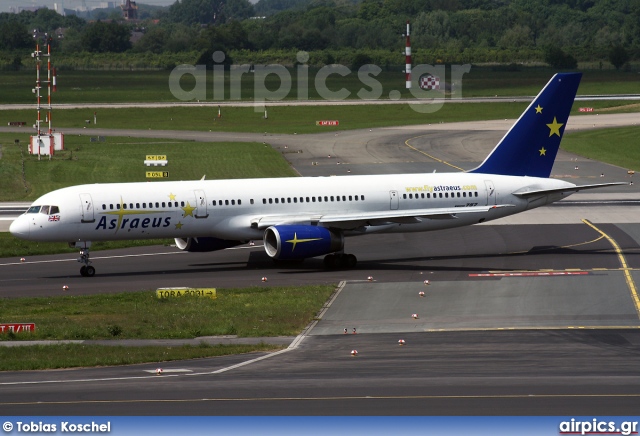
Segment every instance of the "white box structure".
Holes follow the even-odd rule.
[[[50,156],[54,154],[54,136],[46,136],[31,136],[30,139],[29,150],[29,154],[34,155],[39,155]]]
[[[53,133],[54,145],[54,150],[59,151],[64,150],[64,134],[60,132],[55,132],[57,133]]]

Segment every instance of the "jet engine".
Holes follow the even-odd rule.
[[[208,252],[220,250],[236,246],[242,244],[242,241],[225,240],[212,237],[202,237],[194,238],[188,237],[190,238],[175,238],[176,245],[180,250],[190,252]]]
[[[304,225],[280,225],[268,227],[264,234],[264,244],[265,250],[272,259],[283,260],[303,259],[327,254],[342,250],[344,246],[344,237],[342,233],[333,231],[323,227]]]

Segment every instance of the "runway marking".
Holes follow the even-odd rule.
[[[520,331],[543,330],[562,330],[573,329],[596,330],[613,330],[636,329],[640,329],[640,325],[634,326],[633,325],[619,326],[612,325],[610,326],[526,326],[510,327],[512,326],[504,327],[483,327],[453,328],[431,329],[424,329],[425,332],[433,333],[472,332],[484,331],[488,332],[499,331]]]
[[[266,397],[244,398],[205,398],[183,399],[164,399],[108,400],[44,401],[16,402],[0,402],[0,406],[34,405],[69,405],[92,404],[125,404],[148,403],[190,403],[213,402],[252,402],[275,401],[341,401],[346,400],[350,401],[357,400],[442,400],[487,399],[543,399],[566,398],[640,398],[640,393],[634,394],[523,394],[501,395],[422,395],[378,396],[373,395],[359,396],[300,397]]]
[[[508,255],[519,254],[535,253],[543,251],[549,251],[557,249],[570,248],[591,244],[596,242],[604,238],[604,234],[601,234],[601,236],[595,239],[588,241],[572,244],[555,247],[538,249],[523,251],[511,252],[507,253]]]
[[[185,251],[175,251],[177,252],[153,253],[148,253],[125,255],[103,256],[92,256],[91,260],[108,259],[112,259],[136,257],[155,256],[183,254],[189,253]],[[38,264],[62,262],[77,262],[76,258],[68,259],[57,259],[37,261],[14,262],[6,263],[0,263],[0,266],[2,266],[32,264]],[[252,246],[232,247],[224,250],[232,250],[251,249],[264,247],[262,245],[256,245]]]
[[[638,317],[640,320],[640,299],[638,296],[636,285],[630,272],[633,268],[629,268],[625,257],[621,249],[615,240],[602,231],[589,221],[587,219],[583,219],[582,221],[596,231],[605,237],[613,247],[618,256],[618,258],[622,266],[621,270],[624,272],[626,282],[630,290],[632,299],[633,300]]]
[[[587,271],[577,271],[541,271],[519,272],[497,273],[491,273],[469,274],[469,277],[518,277],[541,276],[565,276],[582,275],[586,275],[591,274]]]
[[[443,160],[437,158],[431,155],[412,146],[409,143],[411,140],[426,136],[429,136],[426,134],[410,138],[405,141],[405,145],[412,149],[413,150],[426,156],[436,161],[449,166],[460,171],[466,171],[465,169],[458,167]]]

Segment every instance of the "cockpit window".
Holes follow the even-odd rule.
[[[31,206],[27,211],[27,213],[38,213],[40,210],[41,206]]]
[[[51,215],[55,214],[59,214],[59,207],[57,206],[51,206],[50,209],[49,214]]]
[[[40,213],[47,215],[49,214],[49,210],[50,206],[46,205],[47,206],[42,206]]]

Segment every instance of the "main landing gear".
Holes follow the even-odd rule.
[[[352,254],[340,253],[336,253],[332,254],[329,254],[324,257],[324,265],[326,269],[348,269],[353,268],[357,265],[357,260],[356,256]]]
[[[91,244],[90,240],[85,242],[76,242],[68,244],[73,248],[80,248],[80,257],[76,260],[84,265],[80,269],[81,276],[86,277],[93,277],[95,274],[95,267],[91,266],[90,255],[90,249]]]

